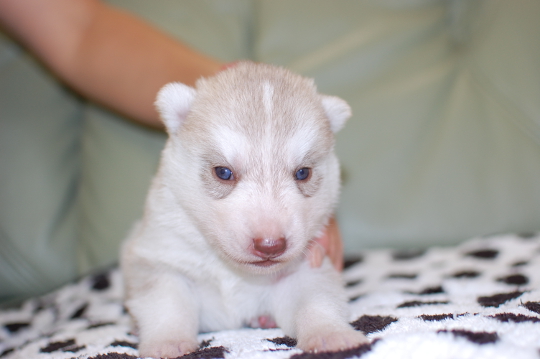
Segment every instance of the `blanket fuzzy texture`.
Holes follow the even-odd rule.
[[[481,359],[507,358],[540,359],[540,235],[526,235],[501,235],[471,240],[453,248],[433,248],[423,251],[370,250],[348,260],[344,276],[350,300],[351,323],[356,329],[365,332],[372,343],[350,350],[333,353],[304,353],[295,348],[295,339],[284,336],[280,329],[246,329],[199,334],[201,348],[185,358],[326,358],[358,358],[367,359],[390,358],[468,358]],[[0,311],[0,358],[5,359],[25,358],[60,359],[136,359],[138,337],[131,331],[129,315],[123,309],[121,275],[116,268],[105,273],[88,277],[43,297],[28,300],[18,309]]]

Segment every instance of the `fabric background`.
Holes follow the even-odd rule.
[[[300,0],[195,0],[173,1],[115,0],[110,3],[132,11],[199,50],[228,62],[245,58],[282,65],[315,79],[321,92],[341,96],[351,104],[354,116],[338,136],[337,150],[343,166],[344,186],[338,216],[347,252],[376,247],[418,247],[459,242],[471,236],[502,231],[539,231],[540,205],[540,41],[540,3],[532,0],[469,0],[350,1]],[[2,34],[0,38],[0,294],[3,298],[41,293],[89,270],[113,264],[117,259],[118,247],[134,220],[140,215],[149,182],[155,170],[165,135],[146,130],[75,96],[12,40]]]

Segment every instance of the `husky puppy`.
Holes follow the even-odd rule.
[[[353,347],[368,341],[348,324],[347,302],[340,276],[327,258],[320,268],[311,268],[306,257],[308,243],[321,233],[334,209],[339,191],[339,166],[334,151],[334,135],[350,116],[350,107],[340,98],[318,94],[313,81],[274,66],[242,62],[209,78],[200,79],[194,88],[178,83],[167,84],[158,94],[156,104],[169,136],[161,158],[160,166],[149,191],[142,220],[138,222],[123,246],[121,263],[126,285],[126,305],[139,331],[141,356],[174,358],[198,349],[197,332],[239,328],[271,317],[287,335],[297,338],[298,348],[308,351],[330,351]]]

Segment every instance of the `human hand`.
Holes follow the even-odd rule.
[[[308,256],[311,267],[316,268],[321,266],[325,255],[328,255],[334,267],[339,271],[343,271],[343,245],[338,225],[334,217],[332,217],[321,236],[313,240],[308,248],[309,251]]]

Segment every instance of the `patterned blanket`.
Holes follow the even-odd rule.
[[[295,348],[295,339],[284,336],[280,329],[246,329],[199,334],[200,349],[185,358],[314,358],[358,358],[367,359],[390,358],[463,358],[488,359],[501,358],[540,359],[540,235],[500,235],[471,240],[452,248],[433,248],[423,251],[370,250],[348,260],[344,275],[350,300],[351,324],[370,338],[372,343],[350,350],[333,353],[304,353]],[[0,311],[0,358],[5,359],[72,359],[137,359],[137,337],[131,330],[129,317],[122,305],[122,285],[119,270],[112,269],[104,273],[84,278],[48,295],[26,301],[19,309]]]

